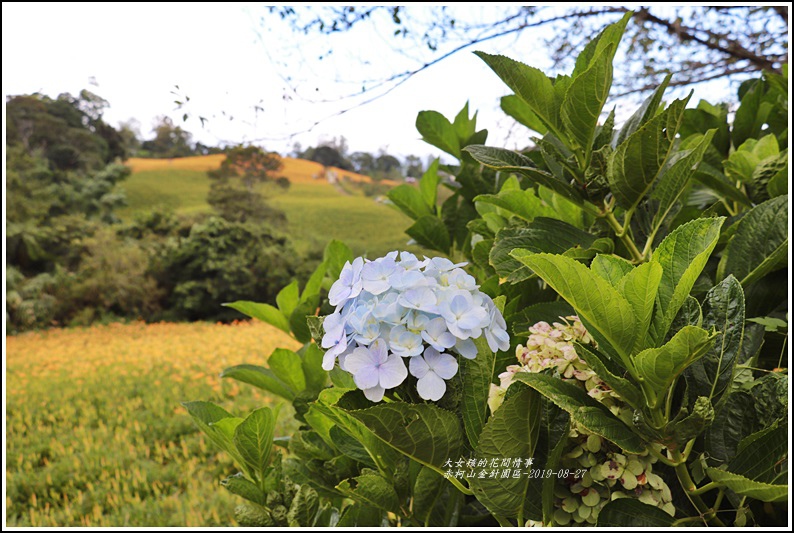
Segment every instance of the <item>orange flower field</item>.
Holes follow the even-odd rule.
[[[262,364],[276,347],[298,348],[297,343],[282,332],[262,323],[239,322],[229,325],[203,323],[183,324],[117,324],[81,329],[59,329],[7,337],[7,521],[9,526],[204,526],[233,524],[234,496],[219,489],[219,480],[236,471],[228,457],[216,452],[199,433],[180,404],[185,400],[209,399],[236,413],[275,402],[259,390],[217,377],[224,368],[241,363]],[[289,410],[282,410],[277,435],[287,432],[292,419]]]

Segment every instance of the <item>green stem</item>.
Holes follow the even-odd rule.
[[[650,454],[657,458],[662,463],[672,467],[676,467],[680,465],[679,464],[671,460],[650,446],[648,446],[648,450]]]
[[[713,482],[709,482],[709,483],[690,492],[690,494],[696,495],[700,495],[720,487],[719,483]]]
[[[612,211],[606,211],[603,216],[613,230],[615,234],[627,248],[631,255],[634,262],[639,263],[643,262],[643,256],[638,249],[632,238],[628,234],[627,230],[618,221],[615,217]]]
[[[455,478],[452,476],[446,478],[451,483],[462,493],[466,495],[473,495],[473,491],[466,487],[462,484]]]
[[[725,524],[715,515],[714,510],[708,507],[696,491],[698,490],[688,470],[686,463],[682,461],[683,457],[676,449],[672,451],[673,461],[680,463],[675,468],[676,474],[682,487],[690,501],[695,507],[706,521],[720,527],[725,527]]]
[[[498,515],[494,515],[494,516],[501,527],[509,527],[511,528],[516,527],[507,519],[503,517]]]
[[[689,456],[693,448],[696,439],[691,439],[686,445],[682,454],[682,458],[683,462],[687,462],[689,458]]]

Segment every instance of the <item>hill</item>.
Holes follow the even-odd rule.
[[[344,182],[332,183],[322,177],[323,165],[302,159],[282,158],[284,167],[280,174],[290,179],[290,188],[284,192],[275,192],[269,202],[286,213],[288,224],[287,230],[299,252],[321,250],[330,239],[338,239],[348,244],[355,253],[376,257],[396,249],[422,250],[416,247],[405,246],[408,238],[403,232],[411,223],[410,219],[395,209],[364,195],[356,188],[344,186]],[[210,212],[210,208],[206,201],[210,183],[206,171],[219,167],[225,155],[214,155],[167,159],[151,159],[131,158],[126,163],[133,171],[132,175],[120,185],[127,195],[128,205],[118,213],[127,220],[139,212],[165,208],[180,213]],[[367,176],[331,167],[337,179],[346,177],[355,182],[364,183],[373,181]]]

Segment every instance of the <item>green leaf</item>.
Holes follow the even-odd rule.
[[[644,406],[644,402],[642,394],[638,388],[629,380],[623,377],[624,372],[620,369],[615,367],[615,364],[605,356],[599,352],[595,348],[577,343],[576,346],[576,351],[579,357],[585,361],[607,385],[617,392],[626,403],[635,409],[639,410]]]
[[[501,98],[500,106],[503,111],[521,124],[541,135],[545,135],[549,130],[538,117],[526,102],[516,95],[509,95]]]
[[[700,435],[707,426],[711,425],[715,417],[715,412],[710,399],[703,396],[699,396],[692,407],[691,414],[687,407],[682,407],[677,417],[666,426],[665,431],[679,446],[685,446],[686,443]]]
[[[636,339],[631,352],[635,352],[645,347],[644,345],[647,341],[647,332],[649,328],[659,285],[663,274],[661,265],[655,262],[648,262],[633,269],[620,279],[616,287],[622,296],[627,300],[635,314],[637,324]]]
[[[319,305],[319,293],[328,268],[328,264],[324,261],[319,264],[306,283],[300,298],[300,302],[310,302],[316,305]]]
[[[475,136],[481,132],[476,132],[477,111],[471,119],[469,116],[469,103],[467,101],[455,117],[452,123],[455,133],[460,143],[460,146],[464,146],[468,140]]]
[[[558,106],[555,101],[554,88],[552,82],[542,71],[501,55],[492,55],[482,52],[475,52],[515,93],[519,97],[526,103],[544,125],[553,132],[559,132],[561,125]]]
[[[598,515],[597,527],[610,528],[653,528],[670,527],[675,522],[674,518],[659,508],[642,502],[633,498],[619,498],[608,503],[602,508]]]
[[[378,438],[392,448],[424,465],[442,472],[441,467],[447,459],[458,458],[463,436],[457,416],[450,412],[429,404],[409,404],[398,402],[392,402],[361,410],[349,411],[350,415],[361,422]]]
[[[766,188],[770,198],[774,198],[778,196],[788,194],[788,152],[781,153],[780,157],[785,159],[786,166],[771,177],[768,182]]]
[[[770,484],[751,480],[743,476],[719,469],[708,467],[706,472],[712,480],[729,489],[739,495],[755,499],[766,502],[783,502],[788,500],[788,485],[780,484]]]
[[[602,437],[614,443],[628,453],[642,453],[646,450],[643,441],[628,427],[611,413],[608,408],[588,395],[585,391],[577,386],[544,374],[520,372],[515,375],[514,380],[522,381],[545,396],[556,405],[570,414],[571,418],[589,431]]]
[[[276,348],[267,360],[267,365],[280,380],[287,384],[296,394],[306,388],[306,379],[303,372],[301,357],[293,351],[282,348]]]
[[[616,139],[615,146],[622,144],[628,138],[643,126],[655,116],[659,110],[662,101],[663,95],[667,88],[672,75],[668,74],[661,83],[648,98],[646,98],[638,109],[634,113],[624,124],[618,134]]]
[[[543,321],[550,323],[556,321],[561,317],[571,316],[575,313],[572,307],[567,302],[559,300],[560,301],[543,302],[526,307],[524,307],[518,312],[510,316],[508,322],[513,324],[513,333],[516,335],[528,335],[528,328],[538,322]]]
[[[243,364],[225,369],[220,375],[221,378],[231,378],[249,384],[266,391],[271,392],[290,401],[295,400],[295,394],[287,383],[278,378],[274,372],[267,368],[260,366],[247,364]]]
[[[789,446],[788,439],[788,427],[786,423],[776,423],[746,437],[740,441],[736,456],[728,463],[728,470],[733,473],[745,476],[749,479],[756,481],[771,483],[786,469],[785,460]]]
[[[267,527],[276,525],[269,510],[262,506],[254,504],[244,504],[237,506],[234,510],[234,514],[235,518],[240,525],[244,527]]]
[[[423,137],[424,141],[460,159],[461,155],[459,141],[454,127],[444,116],[435,111],[420,111],[416,120],[416,128]]]
[[[487,460],[509,458],[534,458],[540,427],[539,405],[540,399],[535,391],[523,386],[520,391],[507,399],[485,426],[475,452],[477,458]],[[533,480],[528,475],[524,475],[518,478],[481,478],[474,477],[470,479],[470,484],[475,496],[492,514],[510,518],[520,517],[538,520],[542,519],[542,508],[538,492],[529,490]]]
[[[772,272],[787,265],[788,239],[788,195],[782,195],[760,204],[752,209],[739,221],[738,226],[724,252],[717,271],[717,277],[721,278],[728,274],[733,274],[744,287]]]
[[[400,508],[398,496],[393,486],[382,477],[374,474],[365,474],[351,479],[355,482],[355,486],[351,485],[350,480],[343,480],[336,488],[341,492],[350,498],[363,504],[379,508],[388,512],[400,513]]]
[[[331,459],[338,454],[325,441],[320,433],[316,431],[309,431],[299,430],[292,434],[289,441],[288,448],[291,454],[301,460],[320,459],[318,460],[326,461]]]
[[[411,218],[416,220],[425,215],[434,215],[430,207],[426,202],[421,192],[414,186],[407,184],[402,184],[388,191],[387,196],[400,210]]]
[[[748,207],[753,206],[748,197],[732,182],[721,172],[703,160],[693,177],[697,181],[711,189],[723,198],[736,202]]]
[[[698,396],[704,396],[716,403],[731,384],[735,367],[741,348],[744,331],[745,310],[744,305],[744,295],[740,284],[731,274],[707,293],[703,303],[703,327],[708,330],[717,330],[713,347],[700,359],[691,365],[684,374],[691,394]]]
[[[321,413],[336,423],[338,427],[360,443],[368,453],[374,463],[382,473],[390,475],[399,456],[377,436],[350,412],[334,404],[345,394],[352,394],[344,390],[325,389],[320,394],[318,401],[313,406]]]
[[[636,327],[637,323],[632,306],[620,293],[605,280],[580,263],[570,258],[549,254],[535,254],[521,250],[515,250],[512,255],[530,268],[552,287],[558,294],[572,305],[579,316],[585,320],[605,338],[619,354],[629,369],[631,364],[628,358],[635,343]]]
[[[327,266],[327,274],[334,281],[338,279],[342,269],[347,261],[352,262],[354,258],[351,249],[345,244],[337,240],[331,240],[327,245],[324,251],[323,261]]]
[[[467,438],[472,448],[476,448],[479,437],[486,420],[488,412],[488,406],[487,402],[494,370],[496,355],[490,350],[484,335],[474,341],[477,348],[477,356],[473,359],[460,358],[460,377],[462,385],[461,412]]]
[[[311,337],[318,346],[321,345],[323,335],[324,337],[323,323],[325,316],[315,316],[307,316],[306,319],[307,326],[310,333]]]
[[[591,270],[609,282],[612,286],[616,286],[621,279],[630,272],[634,270],[634,266],[628,261],[617,256],[604,254],[598,254],[592,261],[590,265]]]
[[[609,158],[607,176],[611,191],[620,206],[631,210],[649,193],[673,152],[675,137],[682,122],[684,109],[690,97],[688,97],[682,100],[675,100],[668,108],[651,119],[630,136],[612,152]]]
[[[612,83],[612,61],[616,46],[611,44],[602,49],[584,72],[574,78],[565,95],[560,114],[562,121],[574,145],[579,147],[588,156],[592,148],[596,129],[600,115],[609,93]]]
[[[250,317],[261,320],[289,334],[290,332],[289,322],[283,313],[276,308],[269,304],[263,303],[259,303],[248,301],[235,301],[237,302],[223,304],[224,306],[232,308]]]
[[[562,221],[551,218],[539,217],[524,227],[507,227],[498,231],[492,248],[490,252],[489,261],[499,276],[511,283],[517,283],[530,277],[533,271],[511,255],[514,250],[519,249],[535,253],[545,252],[559,254],[578,247],[587,250],[594,246],[597,240],[594,236]]]
[[[339,366],[336,366],[329,372],[329,376],[333,385],[338,388],[352,390],[357,388],[351,374],[342,370]]]
[[[538,216],[555,217],[555,210],[543,202],[535,193],[531,188],[526,190],[503,190],[498,194],[494,195],[490,194],[484,195],[480,195],[474,198],[474,202],[487,204],[496,206],[503,210],[509,212],[504,216],[514,215],[528,222],[532,222]]]
[[[582,205],[583,201],[581,193],[566,182],[543,170],[537,168],[530,159],[514,151],[498,148],[475,145],[465,147],[466,152],[470,153],[475,160],[484,165],[501,172],[512,172],[527,177],[532,182],[548,188],[567,199],[578,205]]]
[[[657,230],[663,223],[685,189],[690,179],[695,173],[702,159],[706,149],[710,144],[716,130],[710,130],[701,137],[698,143],[687,152],[679,152],[680,156],[660,177],[651,197],[659,201],[653,220],[651,232]]]
[[[299,289],[297,280],[293,280],[290,284],[281,289],[281,290],[276,297],[276,301],[278,308],[284,316],[289,317],[299,302]]]
[[[317,302],[309,301],[304,301],[299,303],[292,313],[289,318],[290,327],[295,338],[302,343],[307,343],[312,339],[311,332],[308,326],[307,321],[308,316],[315,314],[317,307]]]
[[[439,160],[437,157],[429,166],[419,181],[419,191],[424,202],[431,210],[431,215],[433,210],[435,210],[437,198],[437,191],[440,180],[440,177],[438,173],[439,164]]]
[[[333,426],[329,432],[335,446],[341,453],[362,464],[372,468],[377,468],[377,466],[363,444],[347,433],[338,426]]]
[[[221,485],[232,493],[256,504],[264,506],[266,503],[266,496],[258,486],[244,477],[242,473],[238,473],[228,477],[221,481]]]
[[[732,133],[734,145],[739,146],[749,139],[758,137],[765,122],[768,114],[768,110],[764,113],[762,110],[762,104],[764,92],[764,84],[762,80],[754,80],[750,89],[746,92],[741,99],[741,103],[735,114]]]
[[[314,525],[314,521],[319,508],[319,498],[317,492],[312,488],[303,484],[294,496],[287,514],[287,521],[290,527],[308,527]]]
[[[242,419],[233,416],[220,407],[210,402],[198,401],[182,403],[187,410],[194,422],[218,448],[226,452],[233,458],[235,462],[246,470],[246,464],[233,442],[233,433],[237,425],[241,423]]]
[[[648,399],[651,407],[655,407],[658,401],[663,398],[674,381],[687,367],[707,352],[713,344],[713,339],[706,330],[693,326],[686,326],[678,332],[663,346],[656,348],[649,348],[636,355],[634,362],[638,374],[643,381],[643,388],[646,393],[652,393]]]
[[[757,419],[755,414],[753,397],[745,391],[734,391],[728,395],[717,413],[714,421],[707,429],[705,437],[706,450],[713,459],[726,463],[735,456],[738,445],[742,438],[751,433],[756,426]]]
[[[305,388],[309,390],[314,390],[318,391],[326,386],[328,374],[322,367],[322,362],[324,354],[320,347],[311,342],[307,347],[303,355],[301,365],[305,379]]]
[[[378,527],[382,526],[382,511],[377,508],[360,504],[355,504],[345,508],[342,513],[336,526],[340,528],[363,527]]]
[[[248,415],[243,422],[235,428],[233,442],[248,467],[260,479],[264,478],[269,461],[272,448],[275,426],[275,417],[270,408],[264,407],[255,410]]]
[[[430,215],[425,215],[416,220],[412,226],[404,231],[422,246],[447,254],[449,253],[450,245],[450,236],[446,226],[440,218]]]
[[[674,318],[685,301],[718,241],[720,228],[725,218],[708,218],[694,220],[675,228],[662,242],[653,254],[652,260],[659,263],[664,270],[658,291],[657,309],[650,329],[652,344],[658,346],[664,339]]]
[[[598,58],[600,53],[606,48],[611,47],[615,52],[627,25],[633,14],[632,12],[626,12],[620,20],[608,25],[594,38],[587,43],[584,48],[577,57],[572,74],[573,79],[578,77],[588,69],[593,64],[594,58]]]
[[[433,510],[437,505],[445,487],[444,477],[435,470],[421,465],[421,469],[417,475],[412,491],[413,497],[413,511],[416,518],[426,525],[429,524]]]

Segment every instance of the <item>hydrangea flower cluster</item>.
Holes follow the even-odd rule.
[[[657,458],[647,452],[640,454],[627,454],[608,441],[573,422],[569,435],[568,446],[561,459],[561,467],[571,470],[588,469],[583,477],[558,478],[554,491],[555,499],[554,526],[595,524],[600,511],[608,502],[620,498],[635,498],[645,503],[656,506],[673,516],[675,511],[669,487],[660,476],[652,471]],[[500,376],[500,386],[492,385],[488,403],[492,412],[499,408],[515,374],[519,372],[540,372],[551,368],[557,377],[582,387],[589,395],[608,407],[612,413],[631,424],[632,411],[612,389],[577,355],[573,342],[595,345],[594,341],[576,315],[562,318],[564,323],[552,323],[540,322],[530,327],[526,346],[520,345],[516,348],[517,365],[510,365]],[[531,525],[544,525],[533,521]]]
[[[372,261],[356,258],[352,263],[347,262],[329,292],[330,303],[337,309],[323,321],[324,334],[321,345],[326,351],[322,367],[330,372],[338,359],[341,368],[353,375],[356,384],[371,401],[381,401],[386,390],[399,386],[409,373],[417,378],[417,390],[421,398],[434,401],[441,398],[446,390],[446,382],[457,373],[458,363],[452,352],[472,360],[478,354],[474,341],[484,335],[491,351],[506,350],[510,347],[504,319],[491,298],[480,291],[475,279],[461,268],[467,263],[456,263],[444,258],[426,258],[421,261],[412,253],[395,251]]]

